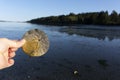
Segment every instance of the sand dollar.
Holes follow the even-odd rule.
[[[36,29],[32,29],[34,30],[30,30],[25,33],[23,37],[26,41],[26,42],[22,47],[23,51],[30,56],[41,56],[47,52],[49,47],[49,41],[47,36],[43,31]]]

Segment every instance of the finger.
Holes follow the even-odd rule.
[[[11,48],[10,50],[13,52],[17,51],[19,49],[17,48]]]
[[[9,47],[13,47],[18,48],[22,47],[26,41],[24,40],[26,39],[23,39],[19,41],[12,40],[8,40],[9,43]]]
[[[8,62],[8,67],[12,66],[13,64],[14,66],[14,60],[13,59],[9,59]]]
[[[8,51],[8,53],[14,52],[18,50],[18,48],[9,48]]]
[[[15,55],[15,52],[11,52],[10,54],[9,52],[9,58],[11,58],[15,57],[16,53]]]

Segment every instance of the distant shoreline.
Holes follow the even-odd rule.
[[[114,11],[110,14],[108,14],[108,11],[94,12],[85,13],[81,13],[77,14],[71,13],[67,15],[63,15],[55,16],[44,17],[33,19],[29,21],[26,22],[36,24],[48,25],[61,26],[67,26],[82,25],[100,25],[115,26],[120,26],[120,13],[117,13],[117,12],[113,10]]]
[[[120,24],[61,24],[63,25],[55,24],[46,24],[38,23],[26,22],[27,23],[35,24],[40,25],[55,26],[62,26],[60,27],[65,26],[77,26],[88,25],[101,26],[109,26],[107,27],[111,26],[109,27],[114,26],[118,26],[119,28]]]

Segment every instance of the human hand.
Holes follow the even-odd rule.
[[[6,38],[0,38],[0,69],[6,68],[12,66],[14,64],[14,60],[13,57],[15,57],[15,51],[19,50],[17,49],[23,46],[25,42],[25,40],[23,39],[19,41],[15,40],[11,40]]]

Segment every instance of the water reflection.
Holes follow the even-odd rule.
[[[96,38],[100,40],[105,40],[107,37],[109,41],[112,41],[114,39],[120,39],[120,29],[116,28],[112,29],[113,28],[102,28],[104,27],[100,28],[88,28],[74,27],[76,28],[72,27],[64,27],[66,28],[62,28],[58,31],[63,32],[64,32],[70,35],[76,34],[77,35],[88,37]]]
[[[0,23],[0,37],[5,37],[13,39],[20,39],[26,31],[37,28],[42,30],[46,32],[49,38],[50,42],[50,47],[48,52],[44,56],[35,58],[29,58],[27,55],[26,56],[20,48],[16,53],[17,54],[15,58],[15,65],[7,69],[1,70],[0,73],[0,80],[120,80],[120,38],[119,40],[120,33],[119,35],[120,28],[110,28],[95,26],[85,26],[79,27],[75,26],[70,28],[66,27],[54,27],[42,25],[36,25],[21,23]],[[107,39],[111,40],[113,41],[108,41]]]

